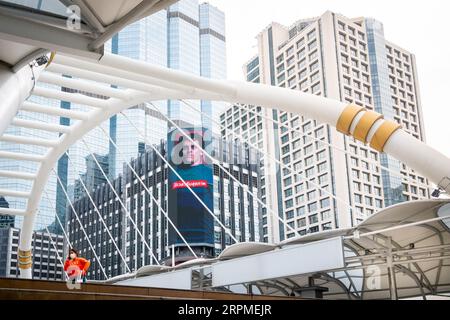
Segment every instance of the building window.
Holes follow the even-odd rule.
[[[318,69],[319,67],[319,63],[318,61],[314,63],[310,66],[310,72],[312,72]]]
[[[322,209],[327,208],[330,206],[330,199],[328,198],[321,200],[320,203]]]
[[[308,36],[308,41],[309,41],[315,38],[316,34],[315,30],[311,31],[309,34],[308,32],[307,38]]]
[[[282,54],[278,56],[276,62],[277,60],[277,64],[281,63],[284,59]]]
[[[287,212],[286,215],[286,219],[289,220],[294,218],[294,212],[295,211],[291,210]]]
[[[309,216],[309,220],[310,224],[318,223],[319,221],[318,215],[317,214],[313,214],[315,215]]]
[[[318,83],[312,87],[312,93],[314,94],[320,91],[321,88],[320,83]]]
[[[317,41],[315,40],[308,45],[309,52],[310,51],[314,50],[317,46]]]
[[[332,229],[332,225],[331,222],[329,223],[323,224],[322,227],[323,231],[331,230]]]
[[[290,56],[291,55],[294,53],[294,48],[292,45],[286,52],[286,56]]]
[[[297,222],[298,229],[299,228],[301,228],[306,226],[306,220],[304,217],[303,219],[299,219]]]
[[[325,211],[321,213],[322,219],[324,221],[328,220],[332,218],[331,212],[332,211],[328,210],[326,211]]]
[[[317,211],[317,203],[315,202],[308,205],[308,210],[311,214],[312,213]]]
[[[301,216],[305,215],[305,207],[301,207],[297,209],[297,216]]]

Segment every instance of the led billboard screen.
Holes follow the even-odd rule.
[[[168,160],[178,174],[176,174],[169,169],[168,182],[169,180],[168,201],[169,216],[189,244],[204,245],[214,246],[214,219],[186,185],[188,185],[208,208],[213,212],[213,167],[208,159],[200,149],[177,129],[173,129],[168,134]],[[186,134],[205,150],[209,150],[212,145],[212,136],[210,131],[205,128],[183,128],[184,133]],[[174,229],[169,226],[169,244],[181,245],[184,243]]]

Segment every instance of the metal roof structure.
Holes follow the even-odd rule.
[[[0,5],[0,61],[17,70],[36,58],[49,51],[69,53],[99,59],[103,53],[103,44],[115,34],[128,25],[142,18],[164,9],[178,1],[177,0],[42,0],[1,0]]]
[[[343,230],[335,230],[291,239],[275,245],[256,243],[239,243],[226,248],[218,258],[198,261],[192,261],[172,267],[148,266],[141,268],[134,274],[113,279],[107,282],[124,285],[129,284],[138,285],[155,276],[185,269],[196,272],[202,269],[208,269],[216,263],[228,260],[231,273],[240,271],[233,269],[233,262],[246,257],[257,256],[264,253],[270,255],[280,250],[294,246],[311,245],[331,239],[339,238],[343,239],[344,255],[344,264],[342,268],[313,272],[244,283],[234,283],[230,278],[230,286],[222,287],[213,287],[215,274],[211,270],[207,278],[210,290],[227,290],[231,287],[239,285],[247,287],[252,284],[259,293],[266,295],[288,295],[311,287],[311,280],[314,287],[325,289],[324,298],[341,299],[401,299],[419,296],[423,298],[427,296],[450,292],[450,217],[441,221],[440,217],[450,216],[450,200],[430,200],[424,201],[407,202],[382,210],[355,228]],[[273,259],[268,268],[278,269],[284,261]],[[315,258],[306,255],[301,258],[307,261]],[[321,269],[321,265],[316,265],[317,270]]]

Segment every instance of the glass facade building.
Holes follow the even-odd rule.
[[[216,79],[222,79],[226,78],[226,49],[225,26],[225,18],[223,12],[212,6],[207,3],[200,4],[199,26],[200,28],[200,75],[206,77]],[[215,125],[219,120],[220,114],[226,109],[226,104],[222,102],[213,101],[201,101],[201,111],[208,116],[202,116],[202,125],[208,128],[212,128],[215,133],[219,133],[219,128]],[[211,121],[211,118],[215,120],[215,122]]]
[[[224,13],[206,3],[199,5],[198,0],[183,0],[170,7],[138,21],[126,27],[105,44],[105,51],[158,65],[172,68],[207,77],[224,78],[226,74],[225,33]],[[102,125],[103,129],[109,134],[120,151],[119,153],[99,127],[86,135],[85,139],[91,150],[101,156],[108,156],[108,175],[112,180],[122,173],[124,163],[149,149],[146,143],[157,144],[166,137],[169,126],[163,115],[168,116],[177,123],[183,125],[199,125],[206,120],[179,101],[157,101],[136,106],[124,111],[126,117],[121,114],[116,115]],[[76,191],[77,198],[83,193],[76,181],[81,177],[96,176],[96,186],[107,182],[96,166],[87,167],[88,159],[90,153],[81,141],[69,148],[70,162],[66,156],[59,160],[58,173],[73,200]],[[211,112],[213,108],[223,107],[221,103],[188,101],[189,104],[199,111],[204,110]],[[62,189],[58,184],[57,201],[58,212],[64,217],[68,202]],[[76,109],[84,107],[62,102],[61,107]],[[127,118],[131,120],[145,138],[130,125]],[[96,172],[87,173],[88,169]]]
[[[48,196],[44,195],[40,204],[35,226],[36,230],[41,230],[47,226],[52,224],[55,218],[55,213],[54,206],[56,190],[56,179],[51,176],[47,184]],[[33,138],[54,139],[58,139],[58,133],[32,129],[10,125],[3,134],[8,135]],[[0,170],[33,173],[37,168],[38,164],[34,162],[21,160],[15,160],[3,158],[0,161]],[[0,141],[0,150],[3,151],[42,155],[46,152],[46,148],[38,146],[12,143],[5,141]],[[30,192],[32,185],[31,181],[14,178],[0,177],[0,189],[10,189],[25,192]],[[47,123],[59,123],[59,118],[49,115],[21,110],[18,111],[17,118],[25,120],[32,120]],[[4,199],[9,208],[22,210],[26,209],[27,199],[8,196]],[[59,107],[59,101],[54,100],[41,97],[31,96],[28,101],[54,107]],[[14,220],[14,227],[20,228],[23,221],[23,216],[16,216]],[[37,86],[55,88],[55,86],[40,84],[38,82]]]
[[[384,35],[384,29],[382,23],[373,19],[366,19],[367,40],[369,49],[369,55],[371,74],[372,85],[375,111],[384,115],[386,119],[394,120],[395,112],[393,106],[394,105],[391,93],[387,55],[386,42]],[[382,175],[385,200],[385,205],[390,206],[404,201],[402,181],[402,178],[387,171],[383,171]],[[386,154],[380,154],[380,164],[395,172],[400,172],[401,162]]]
[[[213,78],[224,78],[226,65],[224,13],[206,3],[199,5],[198,0],[181,0],[172,6],[134,23],[126,27],[105,44],[105,51],[163,66]],[[122,173],[122,163],[135,157],[146,150],[146,140],[154,145],[167,136],[168,122],[150,103],[133,107],[123,112],[147,138],[143,139],[129,123],[127,119],[120,114],[103,123],[102,127],[118,146],[122,152],[117,152],[101,129],[97,128],[87,134],[84,139],[92,151],[102,157],[108,156],[108,174],[112,179]],[[56,170],[63,186],[57,181],[56,175],[51,175],[39,208],[39,213],[36,220],[36,230],[40,230],[47,226],[53,231],[60,233],[61,229],[55,219],[55,210],[63,223],[66,209],[69,204],[65,193],[66,189],[70,198],[78,197],[82,191],[76,181],[82,177],[95,177],[92,187],[105,182],[100,171],[89,159],[89,152],[83,142],[79,141],[68,150],[69,157],[64,154],[59,161]],[[208,121],[178,101],[160,101],[152,103],[164,114],[176,121],[182,120],[193,125],[200,125],[202,121]],[[74,120],[19,110],[19,118],[71,126]],[[8,170],[22,172],[31,172],[37,164],[27,161],[0,159],[0,170]],[[56,139],[60,134],[11,126],[4,134]],[[29,101],[57,108],[77,110],[86,110],[87,106],[39,97],[31,97]],[[13,144],[1,141],[0,150],[25,153],[41,154],[45,151],[43,147]],[[27,191],[31,191],[31,182],[15,179],[0,177],[0,188]],[[221,107],[220,103],[189,101],[196,110],[207,110],[210,114],[216,107]],[[25,209],[27,200],[8,196],[5,200],[9,207],[15,209]],[[19,216],[14,218],[14,226],[20,229],[23,219]],[[71,89],[57,87],[56,90],[71,91]],[[37,86],[49,86],[38,82]],[[5,220],[12,221],[8,216]]]

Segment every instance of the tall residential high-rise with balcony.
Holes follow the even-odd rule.
[[[263,199],[272,209],[272,215],[263,210],[263,231],[264,241],[270,242],[296,235],[277,221],[273,214],[278,214],[302,235],[338,228],[343,228],[355,226],[381,208],[404,201],[429,198],[429,184],[426,179],[395,159],[375,151],[352,138],[346,137],[330,127],[299,115],[282,112],[275,109],[263,109],[253,106],[234,106],[221,115],[221,123],[229,129],[236,130],[270,155],[263,159],[263,170],[265,177],[262,184]],[[425,140],[420,94],[415,56],[411,53],[386,39],[382,23],[373,19],[365,18],[350,19],[332,12],[325,12],[322,16],[298,21],[289,27],[276,23],[271,24],[257,35],[258,54],[245,64],[244,72],[248,81],[263,83],[288,88],[326,97],[361,106],[382,113],[385,117],[401,124],[405,130],[418,139]],[[278,165],[272,161],[274,156],[285,166]],[[258,117],[245,109],[259,112]],[[390,169],[383,171],[376,163]]]

